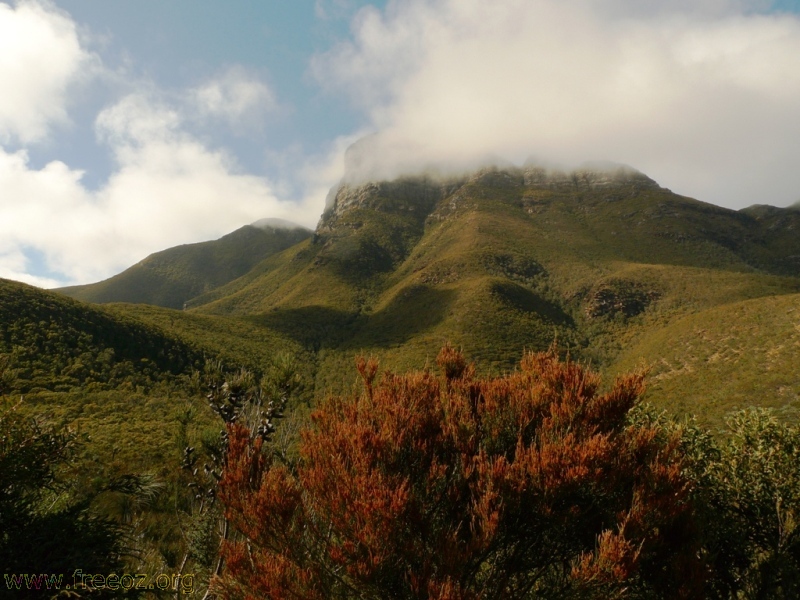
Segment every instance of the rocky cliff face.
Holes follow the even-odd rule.
[[[553,170],[531,165],[522,169],[523,185],[548,189],[594,189],[630,185],[640,189],[655,188],[659,187],[657,183],[642,173],[627,166],[611,163],[588,165],[569,172]]]
[[[460,182],[444,182],[425,177],[418,177],[357,185],[343,183],[332,194],[332,201],[321,217],[314,236],[314,243],[318,249],[314,264],[319,267],[327,265],[345,279],[366,282],[395,268],[408,254],[424,233],[426,219],[441,201],[457,188]]]
[[[423,221],[435,208],[438,203],[463,184],[463,181],[440,181],[427,177],[403,178],[388,182],[372,182],[360,185],[354,185],[343,183],[329,195],[332,200],[322,216],[315,232],[320,235],[330,234],[340,221],[343,215],[356,209],[367,209],[385,213],[395,213],[414,217]]]
[[[388,213],[405,214],[423,220],[435,211],[440,202],[447,200],[449,204],[457,204],[460,189],[465,186],[478,186],[498,189],[507,188],[523,188],[571,191],[623,187],[639,190],[659,187],[657,183],[645,175],[627,166],[609,163],[587,166],[571,171],[554,170],[534,165],[504,168],[488,167],[460,177],[443,178],[431,175],[399,178],[395,180],[360,184],[347,183],[348,179],[330,191],[326,208],[316,230],[317,236],[324,236],[332,233],[344,214],[356,209],[367,209]]]

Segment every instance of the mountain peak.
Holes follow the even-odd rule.
[[[438,203],[464,185],[478,185],[490,188],[523,188],[575,191],[630,186],[640,190],[661,188],[656,182],[641,172],[627,165],[608,161],[587,162],[572,170],[566,170],[530,160],[521,167],[508,163],[488,165],[457,176],[448,176],[433,170],[413,176],[402,176],[391,179],[378,179],[365,181],[351,180],[346,177],[336,186],[331,189],[326,200],[326,208],[317,227],[317,233],[329,233],[335,222],[345,213],[355,209],[364,208],[388,212],[422,212],[423,218],[432,212]],[[348,151],[351,161],[355,161],[369,144],[369,137],[352,145]]]
[[[309,230],[309,228],[287,220],[278,218],[264,218],[249,224],[253,227],[261,229],[286,229],[291,230],[296,229]]]

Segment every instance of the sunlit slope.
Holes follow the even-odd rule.
[[[719,416],[733,409],[755,405],[782,408],[788,418],[797,419],[800,414],[800,294],[760,298],[719,306],[687,316],[635,339],[621,354],[611,370],[617,372],[628,370],[638,364],[645,364],[651,367],[648,399],[657,405],[680,413],[695,414],[713,423],[718,423]]]
[[[126,304],[93,305],[13,281],[0,280],[0,360],[11,359],[5,374],[11,377],[0,382],[0,404],[10,400],[23,413],[67,426],[90,436],[80,447],[81,474],[89,479],[99,471],[123,473],[140,470],[171,479],[179,470],[184,443],[199,444],[202,434],[218,435],[221,425],[203,399],[203,370],[207,359],[220,360],[228,371],[246,367],[259,375],[266,374],[283,353],[295,358],[301,380],[299,401],[312,401],[315,359],[298,344],[246,319],[193,314],[155,306]]]
[[[174,247],[151,255],[123,272],[109,279],[93,284],[63,288],[59,292],[80,300],[97,303],[120,302],[141,303],[181,309],[188,300],[216,288],[245,274],[261,261],[312,236],[310,230],[297,226],[270,226],[269,222],[259,226],[245,226],[217,240]]]
[[[194,370],[202,370],[206,359],[219,359],[230,368],[247,367],[259,373],[266,372],[278,354],[288,354],[297,358],[302,372],[310,378],[314,367],[313,358],[295,341],[245,318],[230,318],[192,314],[154,306],[127,304],[92,305],[17,282],[0,280],[0,354],[9,354],[15,378],[14,389],[22,393],[37,391],[89,391],[148,388],[161,382],[184,385]]]
[[[17,282],[0,280],[0,354],[10,354],[11,367],[16,376],[15,389],[20,392],[43,390],[61,391],[110,389],[122,386],[132,389],[190,373],[192,369],[202,365],[202,352],[177,336],[120,313],[116,313]]]
[[[181,373],[208,356],[264,371],[274,356],[286,352],[297,356],[309,381],[308,398],[352,385],[352,362],[355,354],[373,354],[388,368],[406,369],[430,363],[444,342],[455,343],[486,372],[512,369],[525,349],[543,349],[555,342],[574,357],[606,370],[634,366],[633,347],[654,361],[665,334],[690,318],[729,321],[728,307],[796,297],[800,290],[800,211],[762,206],[736,212],[678,196],[630,168],[606,167],[562,173],[529,167],[522,169],[488,169],[457,179],[425,177],[340,187],[313,236],[271,253],[240,276],[188,300],[184,312],[146,305],[111,304],[99,315],[141,327],[142,338],[173,340],[193,358],[169,372]],[[61,348],[67,358],[38,378],[66,390],[88,379],[84,371],[70,369],[76,358]],[[745,379],[756,380],[756,363],[738,362]],[[718,400],[702,409],[716,414],[731,402]],[[655,386],[652,394],[666,402],[673,390]],[[782,333],[766,330],[765,343]],[[685,410],[684,401],[675,401],[675,410]],[[125,343],[136,349],[138,340]]]
[[[391,361],[414,364],[430,356],[445,339],[463,346],[468,354],[489,368],[510,368],[525,348],[545,348],[555,338],[580,356],[606,365],[613,360],[625,339],[659,323],[727,302],[800,291],[792,254],[800,254],[800,240],[784,233],[794,226],[797,213],[779,208],[784,222],[768,221],[675,195],[636,171],[618,167],[563,174],[536,169],[486,170],[459,180],[417,179],[341,188],[333,206],[325,213],[314,238],[263,262],[246,276],[190,303],[200,312],[228,315],[247,315],[328,356],[363,351],[392,356]],[[776,233],[785,234],[779,243],[774,242]]]
[[[377,356],[383,368],[415,369],[432,364],[443,342],[455,343],[483,372],[513,369],[525,349],[544,349],[556,341],[560,350],[611,375],[647,362],[653,366],[649,400],[676,413],[696,413],[713,424],[735,405],[779,406],[792,419],[800,406],[798,380],[800,292],[800,211],[759,206],[736,212],[675,195],[638,172],[624,168],[587,169],[568,174],[529,169],[489,169],[457,179],[419,178],[341,187],[314,233],[254,260],[238,277],[223,275],[225,260],[209,261],[203,278],[219,270],[214,286],[186,300],[186,311],[134,303],[87,304],[17,283],[0,281],[0,353],[10,353],[16,378],[14,391],[25,395],[29,408],[93,431],[99,457],[115,456],[122,464],[177,466],[184,428],[194,442],[217,426],[197,391],[200,381],[194,374],[209,357],[264,373],[281,353],[295,356],[302,376],[301,401],[314,402],[328,393],[346,391],[358,380],[352,365],[356,354]],[[164,289],[132,277],[119,279],[153,299],[194,268],[187,263]]]

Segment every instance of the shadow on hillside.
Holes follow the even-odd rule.
[[[457,295],[456,290],[432,288],[426,285],[413,285],[403,290],[393,298],[385,308],[369,316],[357,337],[352,341],[361,347],[389,347],[406,342],[416,335],[432,329],[445,319]]]
[[[359,323],[364,318],[356,313],[338,310],[322,306],[307,306],[297,308],[277,309],[252,318],[258,324],[293,339],[310,350],[316,351],[323,347],[336,347],[354,335]]]
[[[543,321],[563,326],[574,327],[574,321],[571,316],[564,311],[561,306],[547,300],[527,289],[511,282],[498,282],[491,286],[491,294],[499,299],[502,303],[510,308],[526,313],[536,313]]]
[[[423,285],[415,285],[401,291],[384,309],[371,315],[353,313],[322,306],[312,306],[275,310],[250,318],[260,325],[293,339],[312,351],[316,351],[323,347],[388,347],[406,342],[417,334],[433,328],[445,318],[456,295],[456,291],[436,289]]]

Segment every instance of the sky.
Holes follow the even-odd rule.
[[[633,166],[675,192],[736,210],[756,203],[788,206],[800,200],[800,1],[755,0],[361,0],[229,0],[114,0],[0,0],[0,276],[48,288],[103,280],[151,254],[176,245],[214,239],[261,218],[283,218],[313,228],[322,213],[328,191],[345,176],[345,150],[357,140],[370,136],[348,180],[397,177],[431,167],[457,171],[494,161],[535,162],[569,168],[587,161],[613,161]]]

